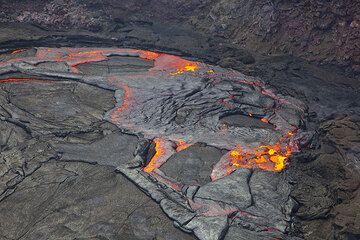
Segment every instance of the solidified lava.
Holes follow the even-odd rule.
[[[0,74],[17,71],[29,74],[74,79],[116,90],[116,98],[118,105],[106,115],[107,119],[115,124],[120,128],[154,141],[156,153],[143,171],[150,172],[159,167],[173,154],[197,142],[201,142],[217,147],[229,150],[214,168],[212,175],[213,180],[223,177],[240,167],[251,168],[261,168],[266,170],[277,171],[284,169],[286,162],[292,151],[297,151],[296,135],[305,110],[304,104],[295,99],[276,94],[271,88],[260,81],[246,76],[238,72],[198,62],[187,60],[177,56],[136,49],[41,48],[37,48],[36,57],[16,57],[16,54],[27,50],[16,50],[12,52],[13,58],[0,63]],[[112,56],[135,57],[152,62],[153,67],[145,71],[125,73],[120,76],[110,75],[90,76],[76,67],[83,64],[110,60]],[[224,117],[232,114],[240,114],[253,117],[264,123],[271,124],[274,129],[251,128],[223,125],[220,120]],[[62,62],[69,67],[61,72],[56,72],[49,70],[39,70],[38,65],[52,62]],[[0,82],[21,81],[5,79]],[[22,80],[31,80],[30,77]]]

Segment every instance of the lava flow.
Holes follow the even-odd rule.
[[[167,161],[169,157],[175,153],[173,149],[172,143],[163,139],[157,138],[156,138],[152,141],[155,145],[155,153],[148,164],[147,165],[143,170],[146,172],[151,172],[158,168],[164,163]]]
[[[302,105],[295,99],[276,94],[263,83],[238,72],[185,59],[178,56],[144,50],[130,49],[102,48],[37,48],[35,56],[11,58],[0,62],[0,68],[5,73],[18,71],[44,77],[69,76],[73,80],[77,80],[101,86],[106,86],[116,90],[116,107],[106,114],[106,118],[120,128],[135,134],[140,134],[147,139],[154,139],[155,153],[148,165],[142,169],[146,172],[151,172],[160,167],[170,156],[190,146],[188,142],[192,143],[201,142],[216,147],[229,150],[214,167],[211,176],[213,180],[225,176],[240,167],[247,168],[259,168],[271,171],[280,171],[285,168],[287,159],[296,148],[294,141],[294,132],[287,132],[298,128],[296,124],[301,118],[304,111]],[[135,57],[152,61],[147,64],[151,67],[140,71],[125,72],[120,75],[113,75],[91,76],[86,74],[86,67],[80,71],[77,66],[82,64],[109,60],[110,56],[127,57]],[[247,116],[265,116],[258,121],[274,125],[275,129],[261,129],[249,127],[237,127],[219,130],[220,118],[230,113],[240,113]],[[68,72],[55,73],[50,71],[44,71],[38,68],[39,63],[61,62],[69,66]],[[1,83],[9,82],[32,81],[37,80],[32,78],[11,78],[0,80]],[[276,131],[285,136],[275,139]],[[27,50],[13,50],[12,55]],[[291,121],[283,118],[286,114]],[[247,146],[258,146],[252,148]],[[139,60],[142,66],[143,62]]]
[[[146,172],[152,172],[156,169],[157,169],[164,163],[176,152],[182,151],[192,145],[187,143],[183,140],[176,140],[174,145],[171,141],[168,141],[160,138],[156,138],[152,141],[155,145],[155,149],[154,147],[155,152],[154,156],[151,159],[147,165],[143,170]]]

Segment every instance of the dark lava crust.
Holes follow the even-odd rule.
[[[18,25],[16,29],[7,24],[0,46],[4,51],[0,56],[0,60],[34,54],[32,50],[11,54],[11,50],[41,45],[92,46],[113,47],[119,45],[166,51],[233,68],[247,75],[260,78],[274,89],[276,93],[299,100],[306,105],[306,113],[298,128],[303,130],[299,144],[301,151],[290,156],[287,168],[279,173],[255,169],[239,169],[227,177],[211,182],[210,171],[223,154],[224,150],[202,143],[195,144],[171,157],[161,168],[164,173],[185,186],[177,192],[162,184],[153,185],[154,179],[137,171],[135,155],[146,155],[147,142],[136,136],[124,133],[114,125],[104,120],[103,115],[116,105],[113,90],[103,86],[94,86],[93,82],[80,82],[65,76],[60,79],[56,74],[43,80],[19,82],[1,82],[0,109],[0,144],[1,148],[0,169],[0,180],[2,191],[0,203],[0,238],[5,239],[193,239],[197,237],[201,239],[358,239],[360,235],[359,216],[360,209],[359,170],[360,147],[359,84],[338,72],[317,67],[298,59],[287,57],[267,57],[252,55],[237,47],[223,43],[219,40],[209,40],[196,34],[171,29],[178,34],[167,35],[157,29],[148,36],[143,31],[148,27],[131,25],[132,30],[139,30],[141,34],[129,36],[127,30],[116,40],[100,36],[81,37],[70,33],[47,33],[33,26]],[[82,70],[111,73],[117,72],[119,68],[134,70],[134,66],[128,58],[124,64],[115,61],[95,66],[90,64],[84,65]],[[205,207],[216,203],[221,214],[198,215],[188,209],[186,199],[200,199]],[[32,70],[25,65],[1,75],[1,79],[18,77],[27,78]],[[252,128],[265,127],[241,117],[228,117],[223,121]],[[40,63],[36,67],[42,71],[64,71],[69,67],[65,64]],[[140,66],[136,63],[136,72],[149,68],[145,63]],[[138,190],[139,188],[159,202],[160,206]],[[195,235],[188,234],[175,228],[164,212],[173,220],[176,227]],[[26,31],[32,34],[33,40],[24,36]],[[19,34],[19,41],[13,36],[9,32]],[[116,168],[128,177],[115,172]],[[224,209],[229,211],[228,215],[223,214]]]

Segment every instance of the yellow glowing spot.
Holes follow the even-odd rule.
[[[268,153],[270,154],[268,155],[274,155],[276,152],[277,151],[273,149],[269,149]]]
[[[210,73],[214,73],[215,71],[211,69],[206,72]]]
[[[188,71],[194,71],[198,68],[197,67],[196,65],[187,65],[189,66],[185,66],[185,70]]]
[[[185,72],[189,71],[194,72],[199,68],[197,63],[195,62],[188,62],[187,65],[184,66],[177,69],[178,70],[169,74],[172,75],[176,75],[183,74]]]
[[[230,156],[235,158],[240,156],[241,154],[237,151],[231,151],[230,154]]]
[[[276,163],[274,167],[275,172],[276,171],[280,171],[285,168],[285,166],[283,162],[279,162],[281,163]]]

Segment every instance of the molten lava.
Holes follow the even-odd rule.
[[[116,106],[114,110],[111,114],[110,119],[111,117],[112,121],[115,121],[119,114],[127,109],[129,109],[128,108],[130,104],[131,92],[130,88],[121,81],[115,77],[109,77],[108,80],[111,84],[115,85],[120,86],[123,91],[123,98],[122,103],[120,106]]]
[[[286,161],[293,151],[298,151],[293,139],[294,132],[288,131],[285,135],[281,137],[279,141],[272,145],[262,145],[253,149],[244,149],[239,146],[232,150],[222,157],[220,161],[215,165],[211,174],[211,179],[214,180],[221,178],[231,173],[237,168],[241,167],[246,168],[258,168],[263,169],[269,171],[274,171],[278,172],[284,169],[286,165]]]
[[[139,56],[140,58],[150,60],[156,60],[160,55],[159,53],[148,51],[142,51]]]
[[[155,153],[146,167],[144,167],[143,171],[147,172],[151,172],[160,167],[174,152],[172,145],[167,141],[163,139],[157,138],[156,137],[153,141],[155,145]]]
[[[182,67],[178,68],[179,69],[175,72],[172,72],[171,75],[175,75],[182,74],[187,71],[191,71],[194,72],[197,68],[198,70],[198,66],[194,64],[189,64],[191,65],[186,65]]]
[[[191,64],[183,66],[184,67],[179,67],[176,72],[172,72],[171,75],[175,75],[182,74],[187,71],[191,71],[193,72],[198,69],[198,66],[195,64],[191,63]]]
[[[229,152],[230,164],[232,166],[239,167],[252,168],[257,167],[265,170],[274,171],[282,171],[285,167],[285,161],[291,154],[291,149],[287,146],[282,146],[280,142],[278,142],[274,145],[268,145],[260,146],[253,151],[243,151],[240,147],[233,150]]]
[[[199,69],[200,62],[191,61],[184,59],[180,57],[166,54],[160,54],[155,60],[154,66],[155,67],[150,70],[155,70],[166,71],[170,70],[173,71],[169,74],[172,75],[177,75],[182,74],[185,72],[194,72]]]
[[[148,164],[143,170],[146,172],[152,172],[166,162],[168,159],[170,157],[176,152],[182,151],[192,145],[187,143],[183,140],[182,139],[176,140],[174,145],[171,141],[168,141],[160,138],[156,138],[152,141],[155,145],[155,153]]]

